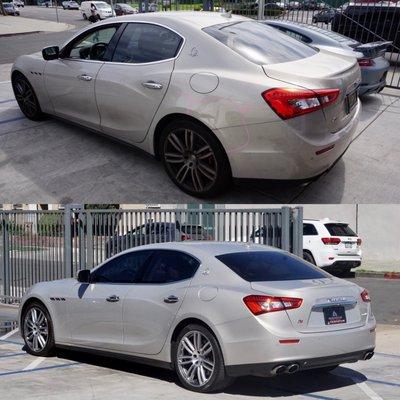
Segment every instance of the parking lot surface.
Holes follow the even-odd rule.
[[[370,278],[353,278],[352,281],[367,288],[371,291],[374,303],[374,311],[378,321],[376,354],[371,360],[350,364],[345,364],[330,373],[322,373],[310,372],[265,379],[253,377],[240,378],[223,392],[209,395],[191,393],[179,386],[172,372],[156,368],[144,366],[133,363],[80,353],[59,351],[55,357],[48,358],[34,357],[25,353],[19,332],[14,330],[0,333],[0,398],[17,400],[22,399],[107,399],[111,398],[126,399],[203,399],[207,398],[218,399],[253,399],[263,397],[268,399],[369,400],[398,400],[400,387],[400,349],[398,345],[400,338],[400,310],[396,307],[394,298],[399,289],[400,281],[393,281]],[[16,308],[0,307],[0,317],[9,318],[16,314]],[[386,316],[385,305],[390,301],[391,306]]]

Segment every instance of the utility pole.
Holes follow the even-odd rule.
[[[55,6],[56,14],[56,18],[57,22],[59,22],[58,7],[58,0],[55,0]]]

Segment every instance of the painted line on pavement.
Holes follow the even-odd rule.
[[[25,352],[20,352],[22,353],[14,353],[10,354],[0,355],[0,359],[2,358],[6,358],[18,356],[29,355]]]
[[[1,84],[11,83],[11,80],[7,81],[0,81],[0,85]]]
[[[372,400],[383,400],[383,398],[381,397],[374,391],[364,382],[362,382],[360,383],[358,379],[354,378],[356,379],[351,378],[362,391]]]
[[[4,120],[0,121],[0,124],[3,124],[16,121],[26,119],[26,117],[24,117],[20,116],[22,117],[17,117]]]
[[[24,342],[20,342],[7,340],[1,340],[0,338],[0,344],[4,343],[7,344],[22,345],[26,344]]]
[[[392,386],[399,387],[400,387],[400,383],[391,382],[378,380],[374,379],[368,379],[368,381],[379,384]]]
[[[69,363],[51,366],[46,367],[42,367],[34,369],[26,370],[19,370],[0,373],[0,378],[4,376],[14,375],[21,374],[30,373],[38,371],[48,370],[52,369],[69,367],[81,364],[77,362],[72,362],[74,363]]]
[[[2,341],[6,341],[4,340],[10,337],[19,331],[19,328],[16,328],[12,330],[6,334],[0,337],[1,342]]]
[[[46,358],[44,357],[37,357],[36,359],[32,361],[32,362],[22,369],[24,371],[32,370],[39,366]]]
[[[396,358],[400,358],[400,355],[394,354],[383,353],[379,352],[375,352],[374,355],[383,356],[381,357]]]

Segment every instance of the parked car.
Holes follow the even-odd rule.
[[[3,7],[6,15],[20,16],[20,13],[17,7],[12,3],[3,3]]]
[[[305,10],[309,10],[311,11],[324,9],[326,7],[325,3],[320,2],[316,0],[305,0],[301,2],[300,3],[300,9]]]
[[[392,46],[390,46],[388,51],[399,53],[400,43],[400,36],[398,33],[400,29],[400,8],[398,3],[394,2],[351,2],[345,6],[342,6],[342,12],[336,14],[332,22],[331,29],[334,31],[351,38],[359,42],[365,43],[383,40],[392,42]]]
[[[360,96],[368,94],[380,92],[386,85],[386,76],[390,66],[389,62],[384,58],[385,52],[390,45],[390,42],[378,42],[363,44],[334,32],[311,25],[288,21],[272,20],[274,21],[266,21],[265,23],[305,43],[339,54],[349,54],[356,58],[361,70],[361,80],[358,92]]]
[[[182,190],[196,197],[209,197],[225,190],[233,178],[286,179],[309,179],[323,173],[342,155],[349,145],[356,129],[360,112],[357,91],[360,81],[360,70],[355,58],[346,55],[338,56],[330,51],[317,50],[266,25],[245,17],[227,14],[190,12],[170,12],[138,14],[91,25],[79,31],[61,48],[54,46],[43,49],[42,58],[37,54],[18,57],[12,68],[12,85],[20,108],[28,118],[39,120],[45,112],[115,137],[150,153],[162,161],[171,180]]]
[[[116,3],[114,7],[114,9],[116,16],[127,15],[134,14],[138,12],[138,11],[133,8],[129,5],[124,3]]]
[[[335,9],[329,8],[331,9],[324,10],[319,12],[314,15],[313,15],[312,19],[313,23],[323,22],[323,23],[327,24],[331,23],[333,19],[337,12]]]
[[[202,225],[190,224],[182,224],[181,229],[181,231],[185,234],[192,240],[210,240],[214,239],[212,237],[206,230]]]
[[[80,8],[79,4],[75,1],[65,1],[61,3],[64,10],[68,9],[69,10],[79,10]]]
[[[179,222],[172,223],[166,222],[149,222],[131,230],[123,235],[114,235],[107,241],[105,246],[106,250],[106,257],[110,257],[124,250],[134,247],[147,244],[154,243],[172,242],[177,241],[182,241],[190,239],[189,235],[182,231]]]
[[[348,273],[352,269],[361,265],[362,257],[362,252],[360,247],[362,242],[361,238],[352,230],[348,224],[323,218],[322,220],[303,220],[303,258],[315,265],[321,268]]]
[[[376,321],[371,308],[371,301],[368,291],[354,283],[336,278],[296,256],[280,250],[260,245],[212,242],[185,242],[148,245],[124,252],[106,261],[94,269],[79,271],[77,278],[37,283],[24,295],[19,308],[18,320],[26,351],[34,356],[47,357],[58,347],[72,348],[79,351],[118,357],[174,370],[181,384],[187,389],[198,392],[212,392],[223,390],[235,377],[249,375],[267,377],[309,370],[325,373],[341,364],[370,359],[374,354]]]
[[[92,14],[92,9],[94,12],[94,16],[99,20],[101,20],[115,16],[115,14],[110,5],[104,1],[82,1],[81,6],[81,11],[82,15],[85,20],[89,18]]]
[[[25,8],[24,7],[24,1],[20,0],[13,0],[13,2],[14,6],[19,7]]]

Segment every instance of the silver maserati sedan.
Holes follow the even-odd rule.
[[[241,16],[206,12],[160,12],[114,18],[85,27],[61,47],[50,47],[37,54],[21,56],[13,66],[11,79],[17,101],[26,116],[36,120],[44,114],[54,115],[136,146],[160,159],[172,181],[187,193],[200,197],[212,196],[225,189],[233,178],[294,179],[308,179],[323,173],[345,152],[355,131],[360,112],[360,106],[357,94],[360,81],[360,70],[355,58],[315,49],[263,24]]]
[[[299,258],[275,248],[252,244],[201,241],[146,245],[120,253],[92,270],[81,270],[76,278],[35,284],[24,296],[20,309],[20,326],[28,353],[39,356],[47,356],[59,347],[123,358],[174,370],[183,386],[190,390],[205,392],[220,390],[238,376],[251,375],[266,377],[313,369],[323,372],[329,371],[342,364],[372,358],[375,345],[375,323],[368,292],[355,284],[336,278]]]

